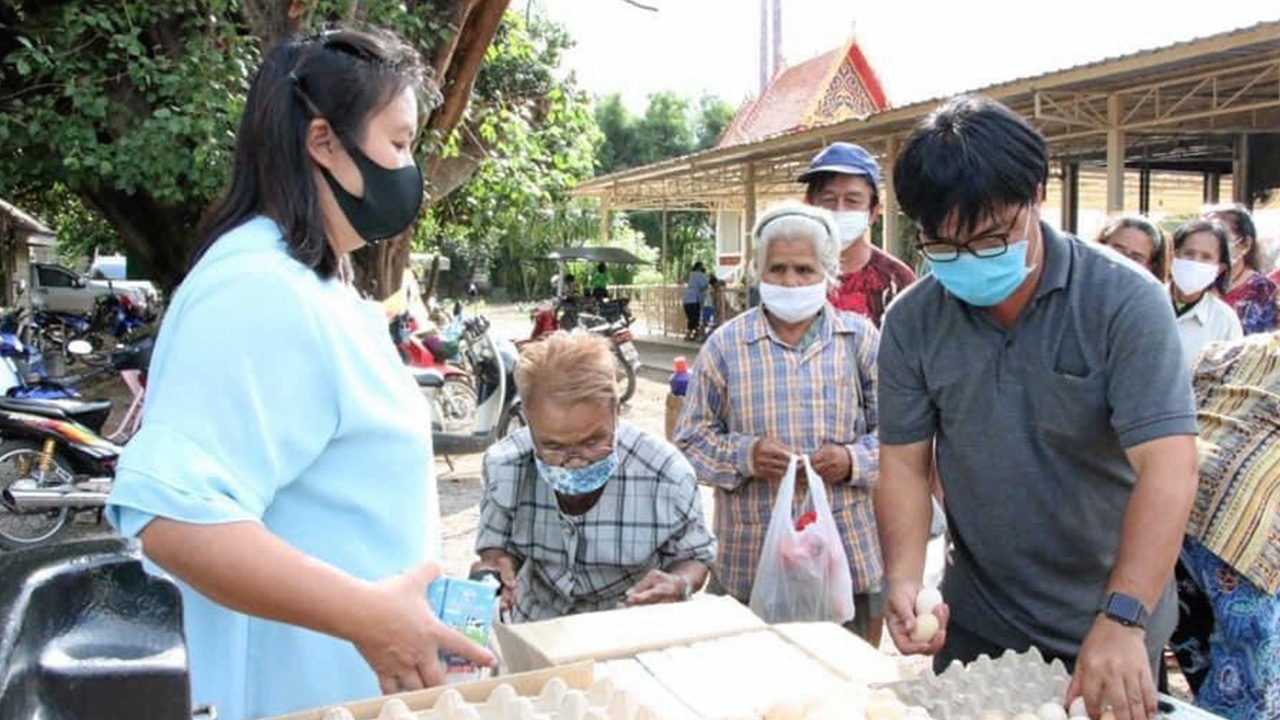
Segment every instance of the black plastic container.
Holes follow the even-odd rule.
[[[192,720],[189,677],[179,589],[170,581],[146,574],[138,543],[117,538],[105,538],[0,554],[0,720]]]

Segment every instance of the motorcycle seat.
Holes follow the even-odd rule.
[[[112,400],[83,400],[71,398],[22,398],[0,397],[0,410],[24,413],[55,419],[69,419],[87,426],[96,431],[101,429],[112,407]]]
[[[426,388],[440,389],[444,387],[444,376],[436,370],[424,370],[414,369],[413,373],[419,387]]]

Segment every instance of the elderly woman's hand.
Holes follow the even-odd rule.
[[[356,604],[358,615],[355,636],[348,637],[378,677],[381,690],[385,693],[410,691],[443,684],[446,677],[438,659],[439,650],[449,651],[481,666],[492,667],[497,661],[490,652],[439,621],[427,600],[427,586],[441,574],[437,565],[427,563],[413,570],[370,585],[370,591]]]
[[[627,592],[624,605],[629,606],[685,601],[691,588],[688,578],[676,573],[670,573],[655,569],[651,571]]]
[[[792,453],[790,449],[777,440],[765,437],[757,440],[752,447],[752,469],[756,478],[768,482],[779,482],[786,473]]]
[[[852,463],[848,449],[840,445],[829,443],[821,446],[810,458],[814,471],[828,484],[842,483],[850,479]]]

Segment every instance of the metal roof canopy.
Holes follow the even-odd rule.
[[[1189,160],[1231,162],[1220,153],[1240,134],[1280,130],[1280,21],[1270,21],[1237,30],[1077,66],[1029,78],[1018,79],[972,91],[999,100],[1029,119],[1046,137],[1054,160],[1096,162],[1118,152],[1131,162],[1169,163]],[[817,151],[836,140],[854,140],[879,155],[884,165],[891,167],[899,141],[946,98],[937,98],[882,112],[868,118],[797,131],[750,143],[702,152],[592,179],[577,186],[574,195],[598,198],[607,210],[738,209],[756,203],[748,198],[794,197],[798,188],[795,178]]]
[[[649,264],[649,262],[621,248],[594,246],[583,246],[554,249],[540,259],[552,260],[560,262],[585,261],[594,262],[604,262],[608,264],[635,265]]]

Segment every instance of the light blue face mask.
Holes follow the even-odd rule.
[[[591,493],[602,488],[617,470],[619,463],[616,449],[603,458],[586,466],[574,468],[549,465],[535,455],[535,465],[539,477],[550,486],[553,491],[561,495],[583,495]]]
[[[981,258],[963,250],[953,262],[931,262],[929,269],[948,292],[967,304],[978,307],[992,307],[1006,300],[1025,280],[1031,271],[1026,262],[1029,245],[1030,212],[1028,213],[1027,226],[1024,230],[1023,239],[1009,244],[1006,252],[996,257]]]

